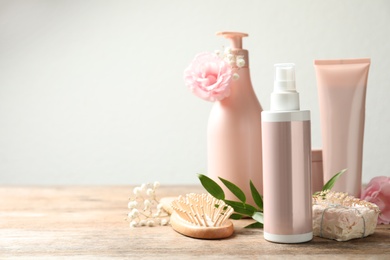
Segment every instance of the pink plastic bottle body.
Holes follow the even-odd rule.
[[[281,121],[264,119],[265,113],[275,113],[267,111],[263,113],[262,131],[263,129],[263,166],[264,198],[264,238],[269,241],[283,243],[297,243],[309,241],[312,237],[311,165],[311,135],[310,122],[307,118],[303,120]],[[284,114],[293,113],[306,113],[310,119],[309,111],[298,111],[296,112],[279,112]]]
[[[249,68],[245,67],[238,70],[239,80],[232,80],[231,93],[229,97],[215,103],[210,114],[208,124],[208,175],[220,184],[224,189],[226,199],[233,200],[238,200],[219,180],[219,176],[234,183],[244,191],[247,199],[247,203],[254,205],[250,189],[249,181],[251,180],[262,195],[262,155],[261,132],[261,113],[262,109],[253,89],[250,77]],[[246,50],[239,50],[240,54],[244,54],[247,65],[248,55]]]
[[[365,113],[365,104],[367,80],[370,63],[370,59],[356,59],[352,60],[316,60],[315,64],[317,79],[319,100],[323,150],[323,164],[324,184],[338,172],[346,168],[347,172],[340,177],[334,185],[333,190],[344,192],[359,198],[361,193],[362,177],[363,144]]]

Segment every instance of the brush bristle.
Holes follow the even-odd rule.
[[[199,194],[192,193],[184,195],[186,197],[181,196],[177,199],[172,202],[172,207],[179,216],[184,220],[188,222],[198,226],[211,227],[219,227],[231,216],[234,211],[232,207],[226,204],[224,201],[216,199],[208,194]]]

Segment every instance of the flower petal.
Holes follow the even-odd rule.
[[[205,52],[197,55],[188,67],[184,70],[184,80],[187,87],[197,96],[208,101],[212,101],[221,100],[230,95],[230,84],[232,77],[232,69],[230,65],[217,55],[214,53],[209,53]]]

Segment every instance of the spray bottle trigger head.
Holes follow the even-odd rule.
[[[291,91],[295,92],[296,91],[295,82],[295,64],[291,63],[282,63],[280,64],[275,64],[275,70],[274,87],[274,91]]]

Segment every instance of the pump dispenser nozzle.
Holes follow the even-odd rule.
[[[276,111],[283,111],[298,110],[300,109],[299,102],[299,94],[296,90],[295,83],[295,64],[291,63],[284,63],[282,64],[275,64],[274,90],[271,95],[271,110]]]
[[[248,51],[244,49],[242,49],[242,38],[248,36],[248,34],[239,32],[233,32],[224,31],[220,32],[216,33],[217,36],[221,36],[225,38],[230,40],[231,44],[230,50],[234,55],[239,56],[244,59],[246,65],[240,68],[249,68],[249,62]]]
[[[229,39],[231,42],[231,48],[234,49],[242,49],[242,38],[248,36],[248,34],[239,32],[228,32],[225,31],[221,32],[217,32],[216,35],[218,36],[222,36],[225,38]]]

